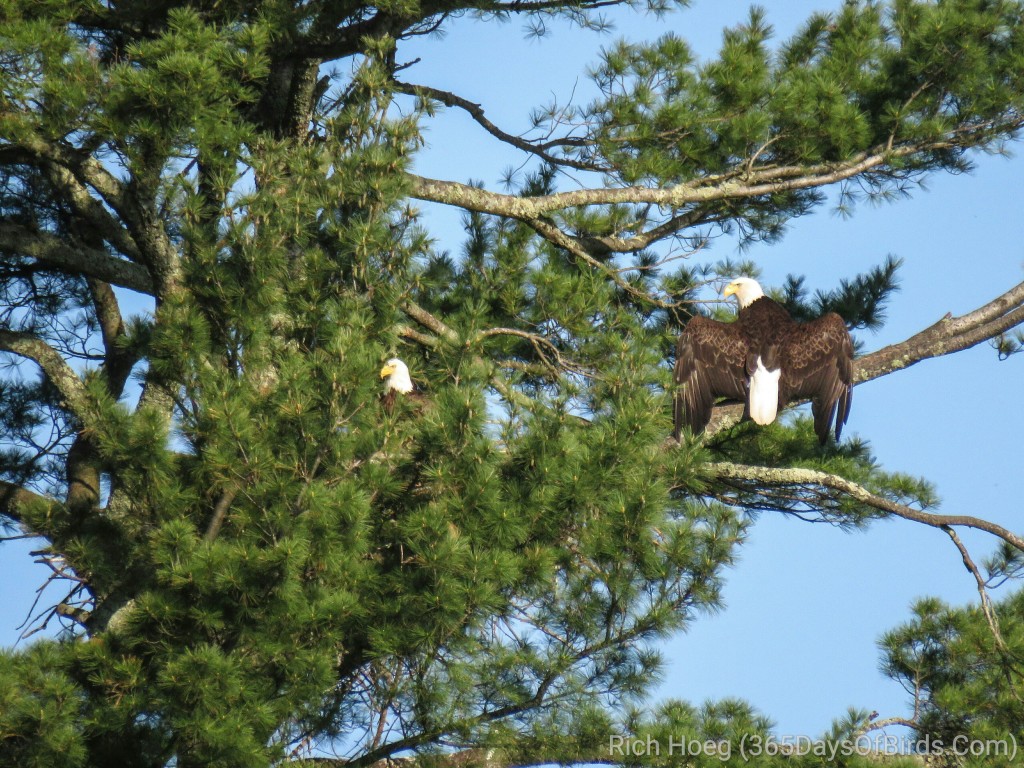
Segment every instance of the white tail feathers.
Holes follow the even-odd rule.
[[[749,415],[754,422],[760,425],[766,425],[772,423],[776,418],[778,409],[780,369],[772,371],[766,368],[759,355],[756,362],[756,368],[750,378],[749,399]]]

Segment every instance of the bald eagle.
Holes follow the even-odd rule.
[[[380,370],[380,378],[385,380],[385,390],[382,400],[383,407],[390,413],[393,409],[398,395],[410,395],[414,389],[409,370],[406,364],[398,358],[390,358]]]
[[[792,399],[811,398],[816,435],[822,445],[826,442],[833,423],[837,442],[848,418],[852,400],[852,342],[842,317],[832,312],[808,323],[796,323],[782,306],[765,296],[760,284],[750,278],[737,278],[724,289],[724,297],[735,295],[739,304],[738,320],[728,324],[697,315],[689,321],[678,339],[674,379],[677,386],[674,401],[674,437],[679,440],[684,425],[696,434],[708,426],[715,398],[724,397],[744,402],[746,415],[759,425],[773,423],[779,410]]]

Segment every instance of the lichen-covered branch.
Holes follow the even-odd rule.
[[[0,252],[15,256],[28,256],[44,267],[69,274],[84,274],[101,281],[146,294],[153,293],[153,280],[145,266],[112,256],[104,251],[77,244],[43,231],[33,230],[19,224],[5,222],[0,224]]]
[[[990,302],[976,310],[959,317],[946,316],[930,327],[898,344],[888,346],[855,361],[854,378],[857,383],[864,382],[909,366],[926,359],[964,350],[994,337],[1024,322],[1024,281]]]
[[[459,341],[459,336],[454,330],[438,318],[409,299],[402,306],[403,311],[412,319],[430,330],[449,343],[456,345]]]
[[[139,247],[118,219],[104,203],[74,171],[63,163],[63,154],[52,145],[35,137],[23,137],[23,145],[9,145],[0,150],[0,164],[22,163],[34,166],[40,169],[58,194],[73,210],[80,223],[89,227],[101,238],[109,243],[118,251],[133,260],[142,261]]]
[[[52,234],[32,229],[15,223],[5,222],[0,225],[0,252],[34,259],[41,265],[63,273],[84,275],[141,293],[148,294],[153,293],[153,280],[148,270],[142,265],[112,256],[103,250],[72,242]]]
[[[181,276],[180,258],[153,206],[156,200],[136,194],[139,185],[119,181],[93,157],[73,152],[61,144],[49,142],[38,136],[26,133],[17,145],[6,147],[0,155],[0,160],[20,160],[39,167],[46,175],[59,196],[72,206],[81,220],[88,223],[97,235],[130,259],[147,267],[157,296],[167,296],[180,290]]]
[[[12,353],[36,362],[45,375],[61,394],[64,399],[63,405],[80,419],[86,420],[87,404],[84,385],[81,379],[67,363],[57,350],[38,337],[31,334],[0,329],[0,350]]]
[[[813,469],[772,467],[745,465],[728,462],[712,462],[702,468],[705,477],[711,481],[727,481],[741,484],[746,492],[754,493],[792,488],[815,487],[837,492],[882,512],[943,530],[953,527],[965,527],[983,531],[994,535],[1024,553],[1024,539],[1003,527],[989,521],[972,516],[935,514],[916,509],[878,495],[855,483],[837,475]]]
[[[688,205],[758,197],[790,191],[827,186],[871,172],[885,172],[890,162],[925,151],[946,147],[949,143],[945,140],[926,144],[914,144],[888,149],[884,146],[841,162],[802,166],[763,166],[746,172],[738,171],[725,175],[704,177],[666,187],[629,186],[582,189],[528,197],[493,192],[457,182],[432,179],[410,174],[413,197],[475,211],[525,220],[539,217],[551,212],[582,206],[621,204],[651,204],[678,210]]]

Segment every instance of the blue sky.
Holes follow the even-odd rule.
[[[978,600],[974,584],[948,538],[939,531],[902,521],[884,522],[858,534],[764,514],[728,576],[723,613],[701,619],[665,645],[666,676],[656,695],[697,701],[740,696],[774,719],[780,735],[819,734],[849,706],[878,710],[883,717],[909,714],[906,693],[879,673],[876,641],[881,633],[907,620],[913,599],[932,594],[955,604]],[[868,352],[908,337],[946,314],[969,312],[1024,279],[1024,221],[1019,197],[1024,160],[980,156],[975,174],[935,177],[910,199],[879,207],[863,205],[847,220],[823,210],[794,222],[780,245],[755,247],[742,254],[760,264],[766,285],[779,285],[787,273],[804,274],[811,289],[833,287],[840,279],[878,264],[890,253],[903,258],[902,289],[890,305],[887,324],[879,333],[860,332]],[[927,362],[858,387],[848,430],[868,440],[883,467],[926,477],[937,485],[944,512],[978,515],[1021,531],[1019,436],[1024,432],[1021,396],[1024,356],[1000,363],[991,347],[986,346]],[[529,110],[553,99],[588,101],[586,67],[596,62],[599,49],[621,36],[637,42],[671,30],[689,40],[702,55],[712,55],[720,44],[722,28],[746,18],[747,2],[696,0],[692,8],[661,19],[612,10],[617,29],[605,37],[553,24],[550,38],[526,39],[521,21],[484,25],[458,19],[444,39],[419,40],[399,48],[399,60],[423,59],[404,73],[407,80],[450,90],[483,105],[489,118],[511,133],[527,130]],[[523,162],[457,111],[446,111],[436,121],[416,170],[424,175],[457,180],[478,179],[496,191],[504,168]],[[0,643],[9,646],[47,570],[30,564],[27,542],[11,542],[0,548]],[[777,41],[785,38],[812,10],[838,7],[839,1],[767,3]],[[425,206],[425,211],[443,246],[457,254],[461,243],[458,212]],[[991,537],[961,534],[977,561],[995,547]],[[709,259],[737,255],[733,241],[715,241]]]

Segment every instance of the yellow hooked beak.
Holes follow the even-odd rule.
[[[381,370],[379,374],[381,379],[382,379],[391,375],[396,371],[395,367],[391,365],[385,365]]]
[[[728,297],[736,294],[738,288],[735,282],[732,282],[725,287],[723,291],[723,299]]]

